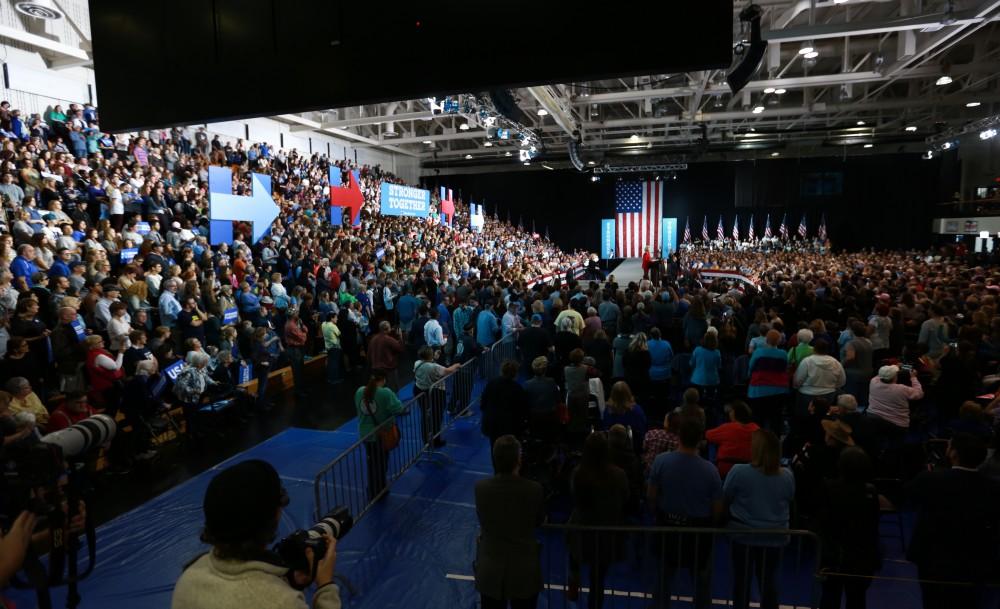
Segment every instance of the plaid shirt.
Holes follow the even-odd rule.
[[[644,445],[643,461],[647,472],[651,467],[656,456],[662,453],[676,450],[679,445],[679,438],[677,434],[665,430],[661,428],[657,428],[648,431],[645,436],[643,447]]]

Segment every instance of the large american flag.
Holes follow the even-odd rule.
[[[641,257],[644,247],[648,246],[653,254],[661,247],[661,230],[663,211],[663,183],[659,181],[645,181],[641,182],[621,182],[616,185],[616,257]]]

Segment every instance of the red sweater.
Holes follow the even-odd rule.
[[[737,422],[728,422],[706,432],[706,440],[718,446],[716,457],[716,461],[720,474],[724,478],[735,463],[749,463],[751,459],[751,441],[753,432],[759,430],[759,426],[755,423],[744,424]]]

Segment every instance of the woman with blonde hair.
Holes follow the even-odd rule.
[[[601,428],[607,430],[617,424],[624,425],[630,432],[631,440],[636,454],[641,454],[642,442],[647,430],[647,418],[643,409],[637,402],[627,382],[620,381],[613,384],[601,424]]]

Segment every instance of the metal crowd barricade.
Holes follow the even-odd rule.
[[[591,606],[644,609],[648,608],[732,606],[736,608],[781,606],[818,608],[820,596],[820,541],[816,533],[800,530],[743,530],[720,528],[679,527],[594,527],[568,525],[544,525],[540,535],[544,606],[551,608]],[[601,594],[601,600],[592,599],[592,594]],[[768,589],[765,599],[760,593]]]
[[[444,454],[435,451],[435,441],[462,418],[468,416],[477,402],[486,380],[499,374],[502,361],[516,357],[516,335],[510,335],[496,342],[479,356],[465,363],[456,371],[437,382],[429,389],[404,402],[405,414],[394,418],[400,433],[399,445],[387,454],[383,463],[379,462],[381,451],[377,450],[380,433],[391,428],[392,420],[385,421],[345,450],[319,472],[314,479],[315,513],[317,520],[335,507],[346,506],[356,520],[362,517],[374,503],[389,491],[389,487],[420,459],[448,459]],[[385,468],[384,480],[378,473],[382,464]]]

